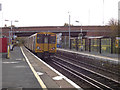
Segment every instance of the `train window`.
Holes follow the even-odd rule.
[[[49,43],[55,44],[56,42],[56,35],[50,35],[49,39]]]
[[[44,43],[48,43],[48,37],[45,37],[44,39]]]
[[[43,43],[44,41],[43,42],[44,38],[43,40],[43,34],[37,34],[37,43]]]

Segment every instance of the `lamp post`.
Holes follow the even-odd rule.
[[[9,20],[4,20],[6,21],[10,21],[11,23],[11,30],[9,32],[9,43],[11,43],[13,41],[11,40],[13,36],[12,31],[13,27],[12,29],[13,26],[12,25],[13,22],[18,22],[18,20],[13,20],[15,21]]]
[[[0,2],[0,11],[2,11],[2,4]]]
[[[83,38],[82,40],[83,36],[82,26],[82,22],[81,25],[81,30],[78,36],[80,36],[77,38],[81,40],[81,51],[83,51]],[[80,22],[78,21],[74,21],[78,23]]]
[[[70,42],[71,44],[70,39],[70,13],[68,11],[69,15],[69,50],[70,48]]]
[[[82,32],[82,22],[81,24],[81,34]],[[75,21],[75,22],[79,23],[79,21]]]
[[[103,1],[103,27],[104,25],[104,0]]]

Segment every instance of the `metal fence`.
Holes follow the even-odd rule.
[[[113,38],[86,38],[80,39],[76,38],[72,38],[71,41],[70,49],[78,51],[86,51],[90,52],[105,53],[112,53],[110,54],[115,53],[113,54],[120,53],[118,52],[119,48],[116,48],[115,43],[115,39]],[[63,36],[60,44],[61,48],[69,49],[69,40],[68,36]]]

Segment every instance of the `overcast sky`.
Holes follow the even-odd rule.
[[[0,0],[0,3],[2,3],[2,11],[0,11],[0,17],[2,20],[2,25],[3,27],[6,23],[9,27],[10,23],[11,22],[5,22],[4,20],[6,19],[12,21],[17,20],[20,22],[14,22],[12,23],[16,26],[63,26],[64,24],[69,22],[69,14],[70,14],[71,18],[70,19],[71,24],[76,25],[103,25],[103,20],[105,25],[109,23],[107,22],[112,18],[118,19],[118,1],[120,1],[120,0]],[[76,23],[75,20],[80,21],[80,23]],[[104,5],[103,3],[104,1]],[[71,12],[69,13],[67,12]]]

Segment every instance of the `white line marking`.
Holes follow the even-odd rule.
[[[45,73],[37,72],[37,74],[41,76],[42,75]]]
[[[21,58],[17,58],[16,60],[23,60]]]
[[[53,77],[53,80],[62,80],[64,78],[61,76],[57,76]]]
[[[1,63],[8,64],[15,64],[20,62],[3,62]]]
[[[27,68],[27,66],[13,66],[16,68]]]

